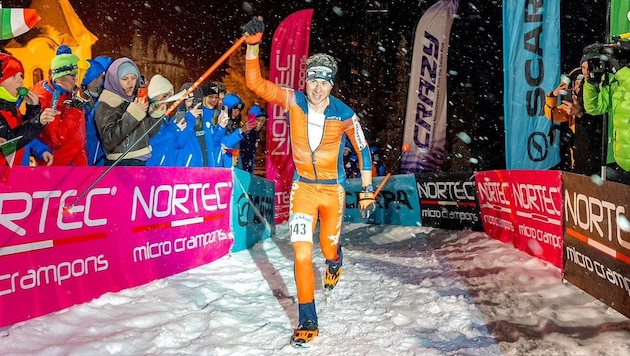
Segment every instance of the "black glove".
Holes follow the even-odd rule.
[[[77,100],[86,103],[90,101],[92,97],[88,89],[80,87],[75,87],[74,92],[73,90],[72,96],[73,100]]]
[[[254,17],[246,24],[241,26],[242,31],[243,31],[245,36],[247,36],[246,42],[251,45],[259,43],[262,39],[262,35],[265,28],[264,23],[261,17]]]
[[[376,208],[375,201],[375,196],[373,186],[364,187],[359,194],[359,206],[361,218],[368,219],[371,214]]]
[[[80,87],[76,87],[72,94],[72,98],[68,106],[77,108],[82,109],[84,108],[85,104],[89,102],[91,98],[91,96],[88,90]]]
[[[598,85],[600,81],[601,75],[603,73],[593,72],[589,72],[589,73],[586,79],[588,83],[595,85]]]

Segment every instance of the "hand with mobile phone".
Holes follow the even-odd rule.
[[[229,122],[228,110],[226,106],[223,106],[223,107],[218,116],[217,120],[219,125],[225,128]]]

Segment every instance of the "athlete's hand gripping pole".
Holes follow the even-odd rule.
[[[362,219],[368,219],[371,214],[375,209],[375,200],[378,195],[387,182],[391,176],[391,170],[398,165],[404,154],[405,153],[410,151],[410,144],[403,144],[401,153],[395,162],[385,176],[377,188],[373,193],[368,191],[362,191],[359,195],[359,202],[360,212]]]
[[[242,36],[204,73],[193,84],[184,94],[181,98],[171,104],[164,115],[169,117],[171,113],[176,110],[180,103],[202,83],[207,78],[237,49],[244,43],[248,35],[247,33]],[[142,136],[138,138],[136,142],[130,145],[128,149],[124,151],[116,161],[104,171],[87,187],[81,191],[72,202],[71,204],[63,208],[63,213],[72,213],[72,209],[78,201],[82,199],[90,190],[108,174],[130,151],[139,142],[156,126],[162,124],[162,120],[156,120],[149,130],[146,131]]]
[[[391,176],[391,170],[393,170],[398,164],[401,161],[403,154],[410,151],[410,145],[406,143],[403,143],[401,153],[386,175],[382,181],[379,185],[374,194],[376,196],[378,195],[387,182]]]

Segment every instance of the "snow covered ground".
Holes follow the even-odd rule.
[[[448,231],[423,227],[402,227],[347,224],[342,233],[345,261],[343,277],[331,297],[324,302],[320,286],[316,294],[321,333],[307,353],[315,355],[630,355],[630,320],[572,285],[562,281],[558,269],[479,232]],[[190,271],[136,288],[105,295],[93,301],[57,313],[14,325],[0,341],[0,355],[279,355],[299,353],[287,344],[297,318],[291,244],[288,240],[287,224],[277,226],[276,237],[257,244],[252,250],[239,252]],[[316,253],[315,260],[320,278],[324,264],[320,253]]]

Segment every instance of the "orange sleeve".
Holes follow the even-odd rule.
[[[562,105],[558,106],[558,98],[551,93],[550,93],[546,95],[544,109],[546,118],[554,122],[566,122],[570,121],[570,117],[561,107]]]
[[[292,100],[292,90],[280,87],[280,86],[270,81],[263,78],[261,73],[259,59],[250,59],[246,60],[246,81],[247,87],[266,101],[282,106],[287,112],[290,105],[290,100]]]

